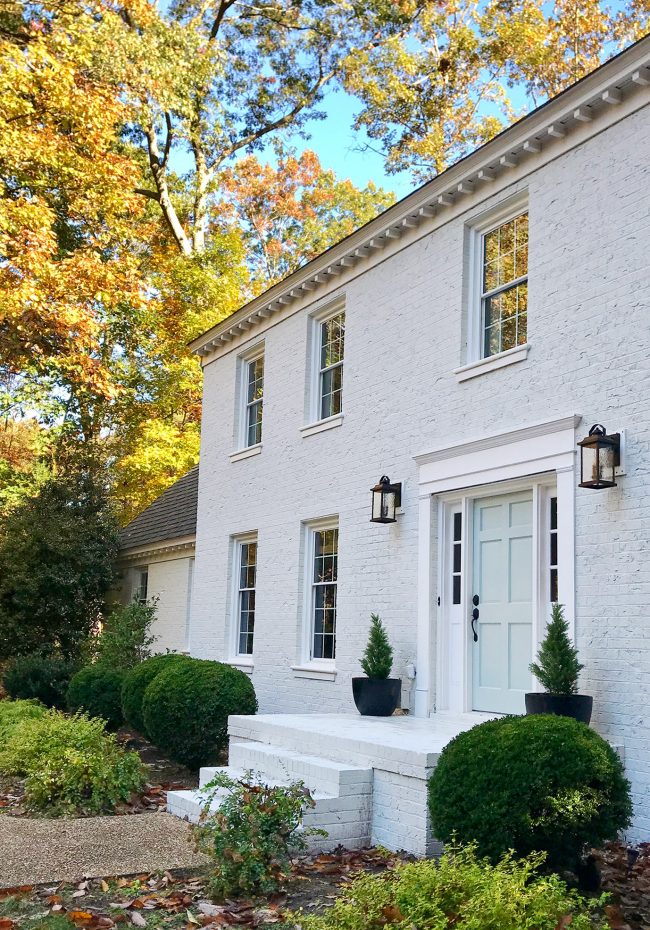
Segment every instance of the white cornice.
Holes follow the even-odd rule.
[[[527,440],[576,429],[582,419],[581,415],[575,414],[559,418],[548,421],[539,422],[523,427],[517,428],[495,435],[485,436],[458,444],[433,450],[414,456],[414,460],[419,466],[472,454]]]
[[[126,550],[121,550],[118,555],[118,562],[123,564],[141,561],[146,558],[162,556],[181,552],[189,554],[195,549],[195,536],[189,536],[173,540],[164,540],[159,543],[152,543],[148,545]]]
[[[648,103],[650,98],[650,35],[605,64],[403,199],[348,237],[308,263],[190,343],[190,349],[205,358],[295,302],[312,301],[336,285],[338,276],[347,275],[359,264],[380,255],[397,240],[424,225],[438,225],[446,213],[455,210],[478,191],[511,174],[529,159],[539,159],[541,152],[545,161],[616,122],[621,116]]]

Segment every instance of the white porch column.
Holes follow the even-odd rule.
[[[432,497],[428,494],[419,499],[418,541],[418,593],[416,655],[416,670],[414,712],[415,717],[428,717],[431,705],[432,679],[432,638],[431,609],[432,587]]]

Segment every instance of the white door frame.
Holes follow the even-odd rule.
[[[418,591],[417,648],[414,716],[425,717],[434,711],[450,705],[449,679],[448,632],[444,631],[437,603],[443,592],[440,586],[444,548],[444,516],[442,495],[468,500],[491,493],[491,488],[497,487],[507,493],[514,481],[516,488],[555,485],[558,501],[558,537],[559,599],[565,606],[565,615],[575,638],[574,606],[575,572],[575,490],[576,428],[582,418],[576,414],[427,452],[415,457],[419,472]],[[462,702],[455,710],[469,709],[467,700],[468,672],[466,668]],[[465,570],[463,604],[469,604],[467,585],[470,577]],[[467,534],[468,520],[465,512],[463,532],[465,540],[472,539]],[[539,521],[540,496],[538,491],[534,500]],[[534,634],[538,640],[542,627],[539,620]],[[438,570],[434,571],[434,552],[437,556]],[[539,597],[540,579],[535,577]],[[534,551],[535,565],[540,561]]]

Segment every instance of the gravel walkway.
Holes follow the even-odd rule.
[[[105,877],[203,865],[207,861],[194,851],[188,824],[171,815],[163,813],[145,813],[131,816],[116,816],[75,819],[34,819],[0,816],[0,888],[31,884],[80,880],[86,877]]]

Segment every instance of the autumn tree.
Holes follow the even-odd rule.
[[[361,53],[344,75],[346,90],[358,96],[363,105],[354,125],[370,138],[369,146],[385,154],[387,171],[410,170],[417,180],[427,180],[498,133],[513,120],[586,75],[623,46],[640,37],[650,26],[650,4],[645,0],[633,0],[614,9],[594,0],[558,0],[552,5],[537,0],[449,0],[443,3],[425,3],[414,21],[408,42],[389,40],[371,56]]]
[[[233,167],[222,171],[220,187],[224,193],[223,206],[231,208],[229,212],[221,212],[226,222],[240,224],[254,289],[261,290],[271,285],[369,221],[393,203],[395,197],[370,182],[363,190],[358,188],[348,179],[338,179],[334,172],[323,168],[315,152],[308,150],[300,154],[278,147],[276,165],[263,164],[253,155],[238,160]]]

